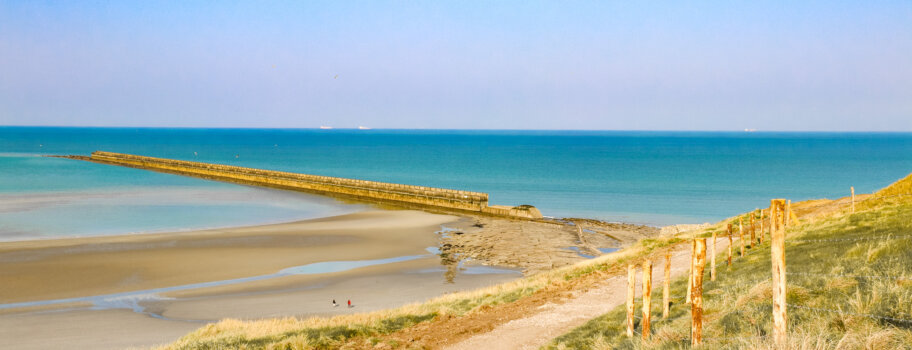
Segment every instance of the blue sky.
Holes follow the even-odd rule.
[[[475,1],[372,1],[208,2],[0,1],[0,125],[227,127],[345,127],[493,129],[716,130],[766,130],[912,131],[912,1],[814,2],[721,1],[717,2]]]

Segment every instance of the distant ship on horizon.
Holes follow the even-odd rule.
[[[333,129],[333,127],[329,126],[321,126],[318,128],[323,129]]]
[[[358,129],[361,130],[368,130],[372,129],[370,127],[362,126],[358,126]]]

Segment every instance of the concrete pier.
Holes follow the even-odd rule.
[[[229,182],[294,190],[305,192],[350,198],[363,201],[391,203],[405,206],[452,211],[471,212],[481,214],[522,219],[541,219],[543,215],[534,207],[529,205],[513,206],[488,206],[488,194],[484,193],[342,178],[276,171],[198,162],[185,161],[100,151],[95,151],[90,157],[82,156],[62,156],[62,158],[76,159],[106,164],[123,166]]]

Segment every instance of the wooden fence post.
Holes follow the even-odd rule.
[[[628,286],[626,306],[627,312],[627,337],[633,337],[634,323],[634,310],[635,284],[636,280],[635,271],[635,266],[631,263],[628,267]]]
[[[855,191],[853,186],[851,187],[850,188],[851,193],[852,209],[852,213],[855,213]]]
[[[745,255],[745,244],[744,239],[743,224],[743,220],[740,216],[739,219],[739,233],[740,253],[740,257],[744,257]]]
[[[786,283],[785,238],[784,226],[778,224],[782,221],[780,209],[773,209],[784,205],[785,200],[779,199],[775,199],[771,201],[771,213],[776,213],[773,217],[771,214],[771,221],[777,223],[771,231],[771,245],[773,310],[774,332],[775,341],[780,349],[784,349],[787,344]]]
[[[716,234],[715,230],[712,234],[712,239],[710,243],[710,252],[711,268],[710,272],[711,280],[714,281],[716,280],[716,261],[715,263],[716,252],[715,248],[716,242]]]
[[[693,241],[692,244],[691,257],[690,262],[690,266],[688,270],[689,281],[688,283],[686,295],[686,303],[691,303],[692,283],[692,278],[693,264],[695,245],[695,241]]]
[[[664,276],[663,285],[663,318],[667,319],[669,314],[670,290],[670,263],[671,253],[666,251],[665,260]]]
[[[756,233],[755,213],[751,211],[750,222],[750,247],[752,248],[755,246],[756,242],[756,237],[755,233]]]
[[[703,288],[703,274],[706,261],[706,238],[701,238],[696,241],[696,252],[694,262],[693,284],[694,284],[692,301],[692,346],[697,346],[701,344],[702,340],[702,304],[703,298],[702,294]]]
[[[729,243],[728,248],[728,264],[730,267],[732,263],[733,247],[732,228],[732,224],[729,223],[727,226],[727,231]]]
[[[651,302],[652,280],[652,262],[648,260],[643,263],[642,280],[642,286],[643,308],[642,306],[643,319],[641,323],[642,335],[642,340],[648,340],[650,334],[651,312]]]
[[[763,242],[764,237],[763,220],[763,209],[760,210],[759,227],[759,244],[762,244]]]

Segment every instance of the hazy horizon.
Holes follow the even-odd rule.
[[[0,2],[0,104],[0,126],[223,128],[315,128],[324,125],[341,128],[472,130],[721,131],[912,131],[912,12],[912,3],[897,1],[850,3],[816,1],[784,4],[774,2],[673,4],[606,2],[508,2],[486,3],[438,2],[353,2],[185,3],[161,4],[138,2],[58,3]]]
[[[335,130],[342,131],[441,131],[449,132],[468,131],[514,132],[569,132],[592,133],[606,132],[610,133],[617,132],[648,133],[740,133],[749,134],[753,133],[764,134],[786,134],[793,133],[797,134],[808,133],[835,134],[869,133],[874,134],[910,134],[912,131],[902,130],[897,131],[881,130],[758,130],[754,129],[748,130],[727,130],[723,129],[711,130],[634,129],[536,129],[470,128],[371,128],[361,129],[357,127],[331,127],[327,129],[319,127],[245,127],[223,126],[119,126],[115,125],[107,126],[52,125],[0,125],[0,128],[70,128],[101,129],[196,129],[203,130],[207,129],[244,130],[298,130],[331,131]]]

